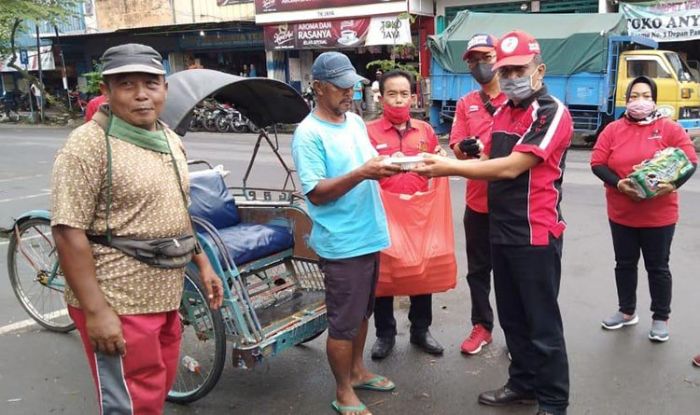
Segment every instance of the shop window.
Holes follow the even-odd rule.
[[[672,75],[662,67],[658,61],[654,60],[629,60],[627,63],[627,72],[629,78],[635,78],[639,76],[646,76],[652,78],[672,78]]]

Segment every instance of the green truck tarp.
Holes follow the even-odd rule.
[[[499,37],[513,30],[524,30],[539,40],[548,75],[569,75],[582,72],[600,73],[605,72],[607,64],[608,37],[612,35],[627,35],[626,19],[620,14],[511,14],[470,12],[466,10],[460,12],[442,34],[431,36],[428,40],[428,46],[434,58],[447,71],[458,73],[468,73],[469,71],[462,57],[470,38],[476,33],[487,33]]]

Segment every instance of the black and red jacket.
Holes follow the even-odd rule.
[[[488,195],[492,244],[548,246],[550,235],[558,239],[563,233],[566,226],[560,210],[561,192],[566,153],[573,135],[573,125],[571,116],[566,106],[556,98],[548,94],[546,88],[543,87],[526,100],[515,105],[511,100],[495,114],[490,151],[490,158],[506,157],[513,152],[530,153],[539,158],[541,162],[514,179],[493,181],[489,183]]]

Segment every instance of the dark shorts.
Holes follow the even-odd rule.
[[[329,337],[338,340],[351,340],[358,334],[361,324],[371,316],[374,308],[375,292],[379,271],[379,252],[356,257],[341,259],[320,259],[320,266],[325,278],[327,316],[329,329]]]

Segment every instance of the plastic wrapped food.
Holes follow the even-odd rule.
[[[636,166],[635,171],[628,176],[631,180],[634,187],[640,197],[646,199],[654,197],[658,191],[659,184],[664,183],[672,183],[692,169],[692,165],[683,151],[677,148],[670,147],[665,149],[657,151],[653,158],[643,161],[640,165]]]

